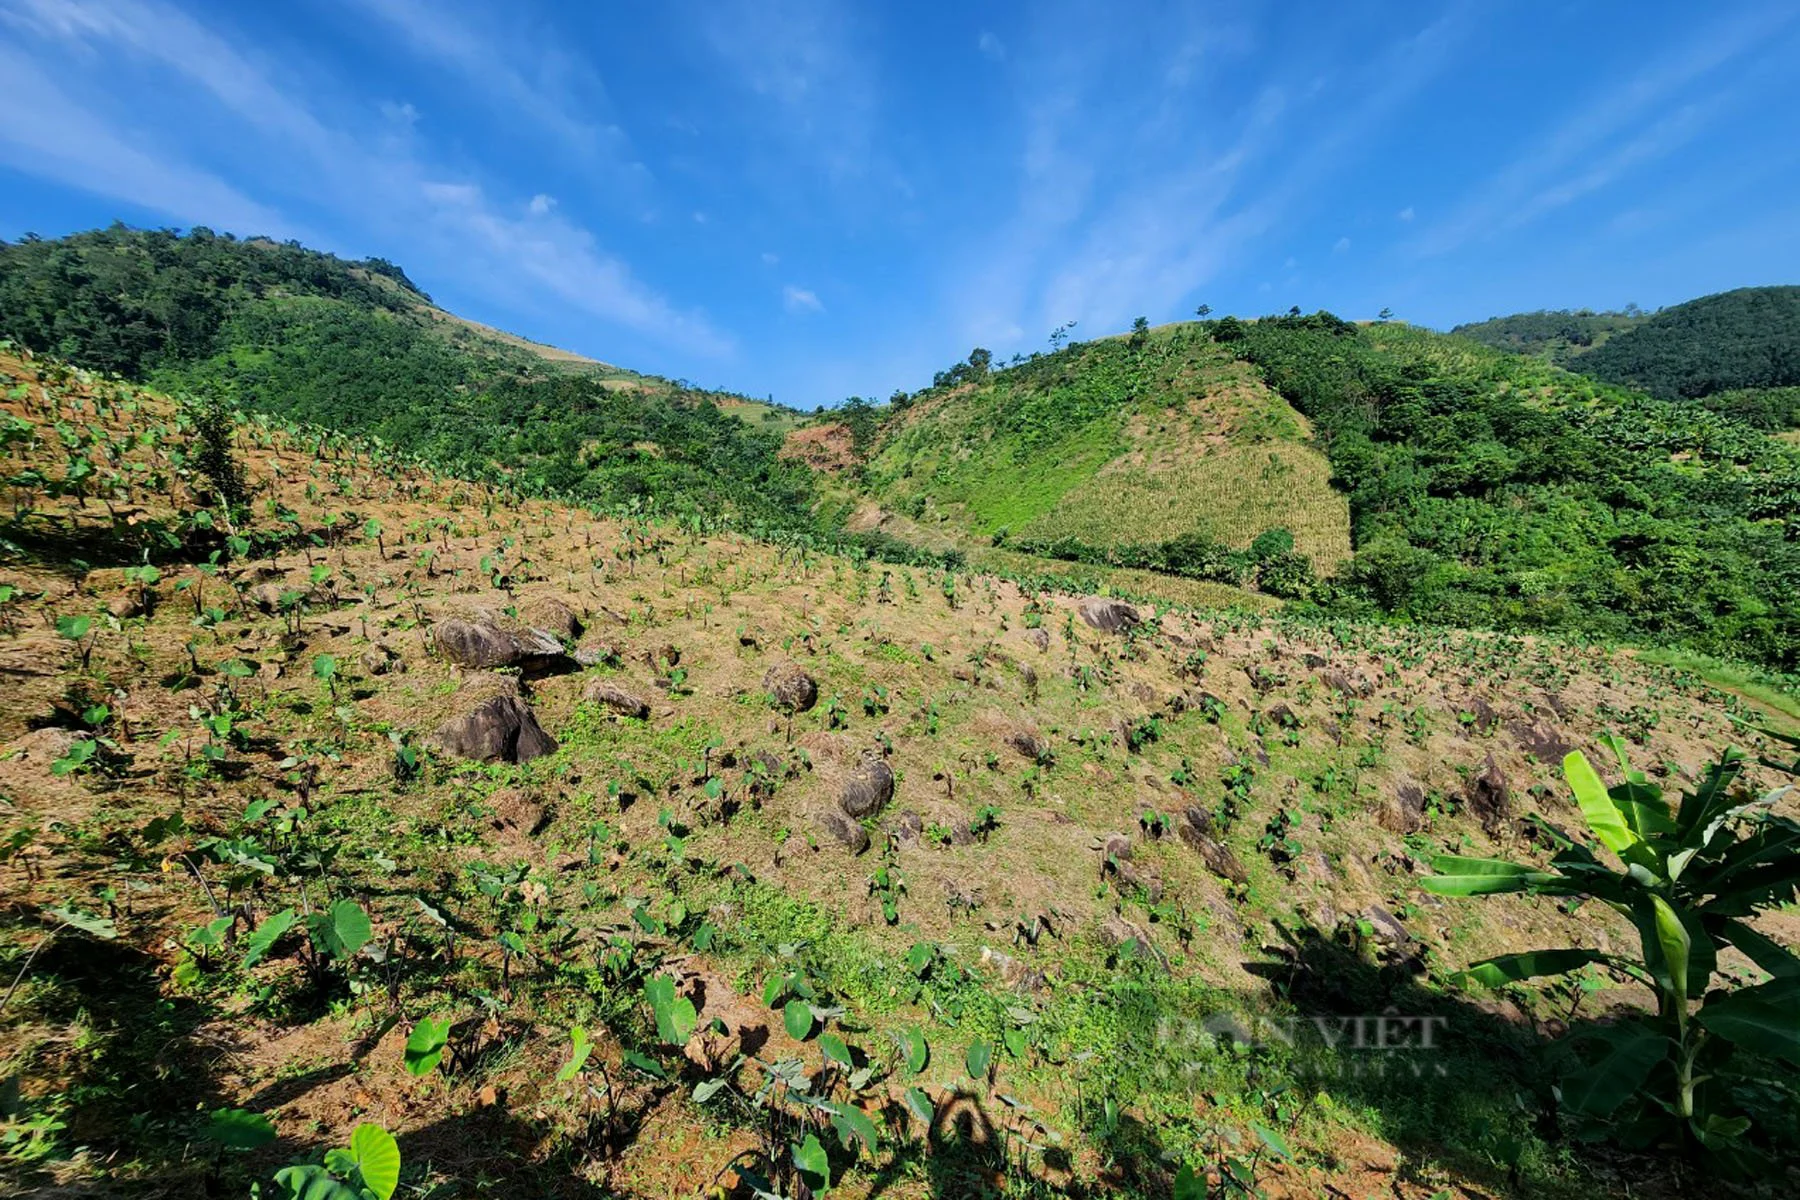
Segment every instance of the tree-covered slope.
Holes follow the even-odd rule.
[[[1544,363],[1402,325],[1355,326],[1322,313],[1312,317],[1218,322],[1212,332],[1310,420],[1349,499],[1357,555],[1334,597],[1337,603],[1371,603],[1390,613],[1454,624],[1504,628],[1576,630],[1611,637],[1675,642],[1793,669],[1800,661],[1800,616],[1791,600],[1800,590],[1800,456],[1793,448],[1692,401],[1670,402],[1572,375]]]
[[[994,370],[981,350],[888,414],[863,475],[868,490],[884,507],[926,524],[945,524],[1000,544],[1052,557],[1144,567],[1233,583],[1254,580],[1277,554],[1283,567],[1331,571],[1349,552],[1347,507],[1329,482],[1329,466],[1310,444],[1305,420],[1196,326],[1177,325],[1074,345]]]
[[[1494,348],[1541,358],[1561,366],[1569,367],[1574,359],[1615,336],[1633,329],[1646,319],[1645,314],[1633,309],[1621,312],[1598,312],[1583,310],[1540,310],[1497,317],[1457,326],[1450,331]]]
[[[1637,389],[1664,399],[1703,398],[1727,391],[1800,387],[1800,286],[1744,288],[1699,298],[1649,315],[1637,313],[1544,312],[1524,313],[1456,327],[1452,332],[1500,349],[1537,356],[1600,380]],[[1714,407],[1745,417],[1767,406],[1743,404],[1741,396],[1736,404]],[[1752,422],[1768,429],[1769,423],[1752,417]]]
[[[1740,289],[1702,298],[1661,311],[1635,329],[1583,354],[1574,368],[1604,380],[1632,386],[1664,398],[1702,397],[1730,389],[1800,386],[1800,286]]]
[[[509,474],[516,486],[608,503],[636,500],[790,525],[811,499],[808,474],[776,459],[780,427],[734,418],[752,402],[614,368],[475,325],[437,309],[397,266],[379,259],[353,263],[289,243],[239,239],[206,231],[146,231],[117,226],[53,241],[0,242],[0,334],[36,351],[55,353],[87,368],[179,391],[223,390],[248,409],[377,437],[469,475]]]

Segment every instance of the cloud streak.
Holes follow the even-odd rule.
[[[226,116],[253,131],[269,165],[255,179],[274,201],[250,194],[195,164],[191,155],[213,148],[204,143],[185,148],[151,143],[114,113],[97,113],[45,78],[24,53],[0,51],[14,85],[0,99],[0,153],[16,169],[164,213],[175,220],[298,237],[303,223],[283,215],[286,208],[305,206],[337,223],[410,241],[426,235],[473,251],[441,255],[470,290],[512,289],[528,305],[537,292],[664,344],[704,356],[729,356],[737,344],[699,312],[680,309],[637,278],[626,263],[603,250],[594,234],[557,213],[554,199],[541,193],[513,204],[492,199],[481,185],[426,157],[410,119],[394,122],[394,112],[374,131],[328,121],[225,36],[156,0],[0,0],[0,21],[56,50],[95,78],[150,65],[165,127],[184,128]]]

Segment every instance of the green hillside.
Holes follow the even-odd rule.
[[[890,414],[864,472],[867,491],[885,507],[927,527],[947,526],[1011,548],[1056,558],[1150,568],[1235,584],[1261,576],[1264,559],[1284,550],[1329,573],[1349,554],[1347,505],[1330,483],[1326,457],[1309,443],[1307,421],[1195,325],[1177,325],[1067,347],[1002,369],[989,369],[981,351]],[[1249,552],[1260,536],[1273,533],[1276,550]]]
[[[1800,286],[1743,288],[1702,298],[1663,310],[1637,327],[1581,355],[1573,368],[1604,380],[1634,387],[1666,399],[1703,397],[1733,389],[1800,386]]]
[[[1800,617],[1790,599],[1800,591],[1800,544],[1794,537],[1794,514],[1800,511],[1800,457],[1792,447],[1692,402],[1668,402],[1572,375],[1547,364],[1403,325],[1355,326],[1322,313],[1312,317],[1219,322],[1212,331],[1312,422],[1340,486],[1348,490],[1356,555],[1330,602],[1447,623],[1524,630],[1560,629],[1634,640],[1671,641],[1793,669],[1800,661]]]
[[[1632,330],[1648,318],[1638,310],[1619,312],[1583,310],[1542,310],[1495,317],[1454,327],[1451,332],[1494,348],[1541,358],[1560,366],[1570,367],[1573,360],[1616,335]]]
[[[1745,288],[1703,297],[1652,314],[1545,311],[1519,314],[1458,326],[1452,332],[1498,349],[1534,356],[1603,381],[1640,390],[1663,399],[1702,399],[1710,408],[1771,432],[1800,427],[1800,404],[1791,390],[1800,386],[1800,286]]]
[[[811,500],[808,476],[776,459],[785,410],[616,368],[467,322],[435,307],[398,267],[381,259],[351,262],[297,246],[211,233],[134,230],[117,226],[55,241],[0,242],[0,334],[35,351],[59,354],[88,368],[178,391],[221,392],[251,410],[380,438],[463,474],[484,478],[503,471],[515,487],[609,504],[635,502],[785,524]]]

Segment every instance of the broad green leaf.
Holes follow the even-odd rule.
[[[286,1200],[364,1200],[358,1191],[337,1180],[325,1168],[315,1165],[298,1165],[284,1168],[276,1172],[274,1179],[285,1191]]]
[[[354,900],[340,899],[324,912],[311,915],[308,920],[309,928],[318,947],[340,961],[346,961],[357,953],[372,937],[372,926],[367,913]]]
[[[1601,842],[1616,853],[1622,855],[1641,841],[1627,824],[1595,770],[1580,751],[1572,751],[1564,758],[1564,774],[1589,828]]]
[[[1662,950],[1678,1021],[1685,1027],[1689,994],[1690,954],[1692,944],[1688,929],[1675,909],[1659,895],[1652,895],[1651,900],[1653,906],[1655,931]]]
[[[1446,896],[1463,896],[1520,891],[1557,878],[1554,874],[1532,867],[1503,860],[1452,856],[1437,856],[1431,863],[1436,874],[1422,878],[1419,885],[1426,891]]]
[[[623,1056],[625,1062],[646,1074],[658,1079],[667,1078],[667,1071],[660,1063],[636,1051],[626,1051]]]
[[[1204,1176],[1197,1174],[1191,1166],[1183,1164],[1175,1178],[1173,1188],[1173,1200],[1207,1200],[1207,1186]]]
[[[112,920],[65,906],[57,906],[49,909],[49,914],[59,922],[103,940],[115,940],[118,935],[116,925]]]
[[[297,919],[296,910],[288,909],[269,916],[245,941],[246,951],[243,964],[246,968],[253,966],[268,954],[277,941],[293,927]]]
[[[904,1093],[904,1101],[911,1114],[923,1124],[930,1126],[935,1120],[935,1105],[927,1094],[921,1088],[908,1088]]]
[[[1743,953],[1759,968],[1777,979],[1800,978],[1800,958],[1778,943],[1738,920],[1726,919],[1720,924],[1718,936]]]
[[[1695,1015],[1695,1020],[1710,1032],[1758,1054],[1782,1058],[1800,1066],[1800,996],[1795,996],[1796,980],[1785,979],[1742,991],[1705,1005]]]
[[[987,1041],[978,1039],[971,1044],[966,1054],[965,1064],[968,1075],[975,1079],[986,1079],[992,1059],[992,1047]]]
[[[929,1062],[930,1050],[928,1041],[922,1030],[915,1028],[903,1032],[908,1069],[916,1075],[923,1071]]]
[[[1008,1052],[1012,1057],[1021,1059],[1025,1057],[1028,1046],[1027,1038],[1023,1030],[1014,1028],[1004,1031],[1002,1038],[1003,1043]]]
[[[379,1200],[390,1200],[398,1183],[401,1164],[400,1152],[395,1139],[387,1130],[373,1123],[363,1123],[356,1127],[350,1139],[349,1151],[364,1185]]]
[[[692,1099],[698,1103],[705,1103],[726,1086],[729,1081],[723,1078],[716,1078],[703,1081],[695,1086],[692,1093]]]
[[[578,1025],[571,1028],[570,1033],[572,1044],[571,1057],[559,1070],[556,1077],[558,1082],[569,1082],[581,1071],[592,1052],[593,1046],[584,1027]]]
[[[404,1065],[409,1074],[416,1076],[426,1075],[438,1066],[442,1059],[450,1027],[449,1020],[430,1017],[418,1021],[407,1040],[404,1053]]]
[[[842,1039],[832,1033],[821,1033],[818,1039],[818,1044],[825,1058],[838,1063],[847,1068],[854,1068],[854,1062],[849,1049]]]
[[[784,1025],[789,1035],[797,1040],[805,1040],[813,1030],[814,1016],[811,1006],[802,1000],[790,1000],[785,1006],[783,1012]]]
[[[815,1135],[809,1133],[802,1144],[792,1147],[792,1159],[808,1189],[816,1194],[826,1192],[830,1186],[830,1166],[827,1154]]]
[[[1252,1128],[1259,1138],[1277,1158],[1284,1161],[1292,1158],[1292,1154],[1285,1142],[1277,1132],[1259,1124],[1253,1123]]]
[[[1654,1068],[1668,1057],[1673,1044],[1643,1021],[1627,1021],[1607,1028],[1594,1039],[1602,1044],[1602,1053],[1593,1063],[1566,1077],[1560,1087],[1565,1107],[1592,1117],[1605,1117],[1613,1112],[1629,1097],[1640,1090]]]
[[[1608,956],[1598,951],[1583,949],[1552,949],[1500,956],[1474,964],[1451,978],[1457,982],[1476,982],[1488,987],[1497,987],[1537,977],[1566,973],[1591,963],[1601,963],[1608,960]]]
[[[831,1115],[831,1122],[844,1149],[854,1149],[858,1143],[873,1156],[877,1148],[879,1136],[873,1121],[860,1109],[851,1104],[827,1101],[824,1106]]]
[[[697,1024],[697,1013],[691,999],[676,995],[676,981],[669,976],[659,975],[645,981],[645,991],[655,1017],[659,1038],[666,1043],[681,1046],[688,1042]]]
[[[239,1108],[220,1108],[211,1113],[203,1135],[210,1141],[231,1150],[248,1150],[255,1149],[274,1141],[277,1135],[275,1127],[267,1116]]]

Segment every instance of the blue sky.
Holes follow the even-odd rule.
[[[1364,318],[1389,305],[1404,319],[1439,326],[1530,307],[1662,305],[1735,285],[1800,282],[1800,4],[1664,3],[886,4],[841,0],[556,5],[530,0],[296,0],[278,5],[169,0],[0,0],[0,236],[61,234],[115,220],[286,236],[345,255],[389,257],[452,311],[621,364],[807,406],[920,385],[978,344],[1004,356],[1043,347],[1052,327],[1073,319],[1080,337],[1189,315],[1198,303],[1247,315],[1299,306]]]

